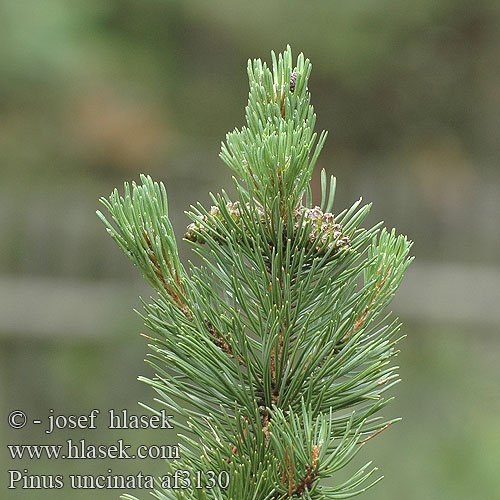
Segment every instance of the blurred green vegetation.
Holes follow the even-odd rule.
[[[414,325],[407,325],[408,338],[401,345],[402,352],[399,359],[403,381],[394,392],[397,398],[385,413],[403,416],[403,421],[390,427],[383,434],[368,442],[352,466],[361,466],[371,458],[386,479],[361,497],[369,500],[404,498],[410,500],[433,499],[467,500],[473,499],[496,500],[498,491],[497,471],[500,464],[498,416],[500,412],[498,357],[500,338],[485,336],[471,341],[469,332],[465,330],[423,329]],[[144,343],[129,331],[123,342],[108,338],[95,342],[77,341],[46,342],[21,340],[7,347],[3,342],[0,357],[0,371],[3,391],[9,408],[2,408],[2,415],[19,406],[33,416],[46,416],[50,407],[67,414],[88,414],[94,407],[102,410],[127,408],[138,415],[145,412],[134,403],[138,400],[149,403],[153,394],[135,380],[135,374],[147,372],[141,356],[145,351]],[[10,444],[58,444],[70,438],[74,440],[85,438],[89,444],[111,444],[121,438],[130,444],[177,444],[173,431],[152,430],[142,431],[120,431],[103,428],[93,431],[60,431],[49,437],[41,434],[40,429],[34,426],[18,431],[8,430],[2,425],[3,441]],[[15,461],[7,460],[4,454],[2,470],[27,468],[31,474],[105,474],[110,467],[115,474],[164,474],[160,460]],[[80,491],[64,490],[39,491],[13,490],[6,499],[84,499],[90,497],[106,500],[119,497],[115,490]],[[137,492],[140,498],[149,498],[145,490]]]
[[[15,293],[5,284],[17,279],[30,291],[30,280],[48,284],[69,283],[76,289],[107,281],[143,294],[138,275],[106,235],[95,215],[98,198],[143,172],[166,182],[174,227],[180,238],[188,220],[182,212],[193,202],[209,203],[208,192],[231,187],[230,173],[216,156],[225,133],[242,124],[248,89],[245,67],[249,56],[269,60],[269,50],[281,51],[289,42],[296,54],[302,50],[314,65],[310,86],[319,126],[331,132],[318,166],[338,175],[337,211],[361,196],[374,203],[372,220],[382,219],[414,239],[417,262],[464,264],[498,270],[500,203],[500,2],[493,0],[401,0],[337,2],[262,1],[142,0],[68,2],[61,0],[0,0],[0,409],[3,415],[19,407],[42,417],[50,407],[62,413],[84,413],[93,408],[137,408],[136,401],[150,402],[154,394],[135,380],[149,369],[141,362],[148,349],[137,334],[142,328],[140,319],[129,315],[136,303],[123,302],[102,328],[85,336],[69,321],[62,336],[40,335],[50,318],[36,316],[32,296],[16,288],[20,324],[31,315],[41,331],[12,331],[1,297]],[[387,478],[364,498],[497,499],[500,437],[497,357],[500,351],[499,328],[488,320],[457,325],[453,317],[432,326],[425,310],[419,313],[419,296],[410,296],[416,312],[400,357],[404,382],[396,390],[398,397],[388,411],[405,419],[368,444],[362,458],[372,456]],[[19,491],[9,492],[9,499],[84,498],[89,492]],[[3,442],[40,442],[36,429],[10,432],[3,422],[0,432]],[[22,463],[35,473],[71,473],[76,466],[71,463]],[[108,463],[77,464],[89,470],[137,470],[137,463]],[[126,439],[158,441],[158,434],[131,432]],[[92,491],[95,499],[118,498],[117,491]],[[470,303],[459,305],[465,310],[481,300],[471,282]],[[49,314],[63,317],[67,302],[53,304]],[[107,432],[91,435],[98,442],[118,437]],[[91,301],[81,302],[80,309],[94,315]],[[162,467],[152,462],[139,468],[154,472]],[[2,470],[13,467],[2,450]]]

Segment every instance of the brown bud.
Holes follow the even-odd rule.
[[[293,93],[294,93],[296,80],[297,76],[297,74],[296,72],[292,72],[290,76],[290,92]]]

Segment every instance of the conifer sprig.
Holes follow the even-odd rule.
[[[364,445],[398,419],[384,420],[378,413],[392,400],[383,396],[399,379],[393,362],[400,324],[386,310],[411,260],[409,256],[411,241],[381,227],[381,223],[366,229],[361,226],[371,207],[357,202],[334,216],[335,179],[321,172],[321,203],[313,208],[310,184],[313,168],[327,134],[314,133],[315,116],[307,86],[312,64],[301,54],[294,65],[290,47],[280,56],[272,55],[272,69],[258,59],[248,64],[250,89],[245,126],[228,134],[220,155],[235,174],[236,201],[223,192],[212,196],[213,207],[193,206],[185,238],[202,263],[182,266],[168,215],[166,188],[143,175],[140,184],[125,185],[124,197],[115,190],[103,203],[112,220],[97,212],[113,239],[140,270],[159,295],[144,305],[144,320],[150,332],[152,354],[148,360],[156,375],[152,378],[140,378],[158,392],[157,403],[174,413],[182,442],[181,459],[166,463],[166,473],[181,469],[210,475],[212,471],[230,480],[207,488],[170,489],[159,481],[153,495],[156,499],[230,499],[283,500],[289,498],[322,499],[346,498],[366,490],[381,478],[372,479],[375,469],[367,465],[339,483],[336,472],[346,467]]]
[[[250,89],[248,104],[245,111],[247,125],[228,134],[221,148],[221,158],[245,184],[245,188],[264,207],[271,206],[277,199],[281,206],[294,208],[308,189],[314,166],[325,141],[327,133],[323,130],[315,147],[317,135],[314,131],[316,118],[307,87],[307,83],[311,72],[311,62],[300,54],[294,67],[290,46],[286,51],[276,57],[272,51],[272,69],[260,60],[249,61],[248,70]]]

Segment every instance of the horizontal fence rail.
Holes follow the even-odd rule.
[[[0,276],[0,335],[15,335],[45,337],[98,337],[131,327],[130,321],[140,325],[142,321],[133,313],[132,308],[142,309],[138,296],[148,299],[152,292],[141,281],[123,282],[111,281],[87,282],[28,276]],[[444,323],[480,327],[500,328],[500,268],[452,264],[445,265],[416,262],[411,266],[391,307],[395,313],[403,319],[424,324]]]

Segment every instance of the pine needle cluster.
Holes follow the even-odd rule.
[[[213,207],[193,206],[188,214],[192,221],[184,235],[202,264],[182,264],[167,209],[167,194],[163,184],[141,175],[141,183],[125,184],[123,196],[116,190],[102,202],[109,213],[109,220],[98,212],[112,238],[139,269],[158,295],[145,305],[144,320],[150,331],[152,378],[141,378],[158,392],[157,402],[176,415],[182,443],[180,460],[166,462],[167,472],[186,470],[217,477],[212,487],[171,489],[158,484],[152,494],[156,499],[279,500],[290,498],[319,499],[347,498],[365,490],[379,480],[370,462],[343,481],[336,473],[346,467],[367,442],[396,420],[384,420],[378,413],[392,400],[384,395],[399,380],[393,363],[400,325],[386,310],[411,260],[408,238],[382,228],[381,223],[367,229],[361,226],[371,207],[358,201],[352,207],[333,214],[336,181],[321,171],[321,204],[313,208],[310,176],[327,135],[314,132],[316,118],[307,85],[311,70],[310,61],[300,54],[294,64],[290,47],[281,55],[272,54],[272,67],[259,60],[248,61],[250,87],[245,126],[228,134],[219,154],[233,172],[236,197],[233,201],[225,191],[212,196]]]

